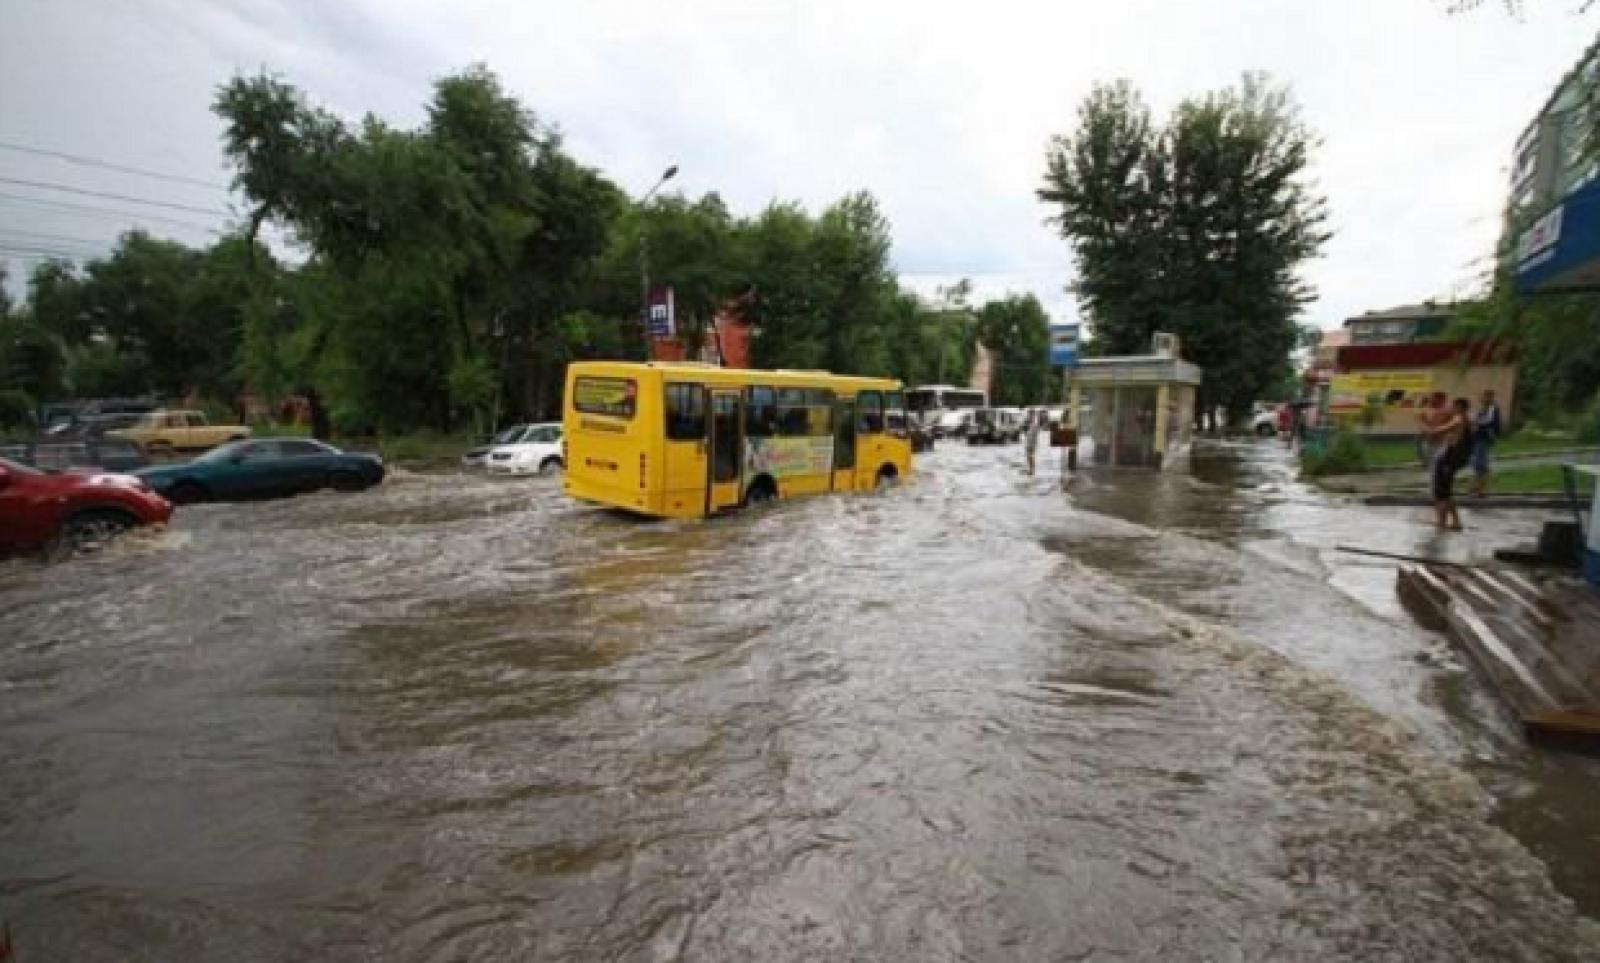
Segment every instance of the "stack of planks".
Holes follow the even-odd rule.
[[[1427,564],[1400,567],[1397,586],[1402,601],[1423,626],[1446,633],[1472,659],[1520,721],[1528,738],[1600,749],[1600,596],[1574,580],[1558,579],[1538,584],[1513,571]]]

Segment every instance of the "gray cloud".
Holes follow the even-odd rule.
[[[1049,136],[1072,129],[1077,104],[1095,81],[1127,76],[1162,114],[1184,96],[1233,82],[1246,70],[1265,69],[1294,88],[1307,122],[1325,138],[1315,174],[1330,199],[1337,236],[1307,274],[1323,294],[1306,319],[1326,326],[1362,309],[1463,292],[1494,242],[1511,142],[1594,34],[1594,19],[1538,10],[1519,23],[1492,9],[1452,18],[1437,4],[1361,0],[1334,5],[1225,0],[1204,4],[1133,1],[1114,4],[710,3],[320,2],[313,0],[161,0],[143,5],[7,0],[0,29],[0,138],[199,177],[224,178],[210,99],[215,86],[236,71],[277,71],[347,117],[373,111],[401,124],[418,123],[431,80],[475,61],[487,62],[544,121],[560,126],[574,152],[636,191],[648,186],[667,163],[679,163],[681,191],[717,190],[740,212],[790,197],[818,207],[853,189],[872,190],[894,225],[896,265],[919,291],[970,274],[981,293],[1032,290],[1058,315],[1071,314],[1068,255],[1033,196]],[[42,178],[222,209],[229,199],[216,192],[80,169],[0,151],[0,176]],[[0,198],[0,227],[81,239],[74,250],[106,245],[131,219],[68,213]],[[152,230],[199,242],[205,233],[149,222]]]

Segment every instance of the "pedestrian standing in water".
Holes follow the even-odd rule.
[[[1465,398],[1458,398],[1444,416],[1427,430],[1433,443],[1432,462],[1430,470],[1435,511],[1436,526],[1442,530],[1460,531],[1462,527],[1453,489],[1455,476],[1466,464],[1470,456],[1471,434],[1470,402]]]
[[[1035,474],[1036,466],[1036,452],[1044,416],[1041,410],[1036,409],[1029,412],[1028,418],[1024,432],[1024,444],[1027,466],[1027,473],[1031,476]]]
[[[1419,432],[1416,439],[1417,460],[1426,468],[1431,470],[1435,440],[1431,432],[1434,427],[1440,424],[1448,417],[1447,396],[1444,392],[1434,392],[1426,398],[1418,414]]]
[[[1471,464],[1474,474],[1474,497],[1483,497],[1487,495],[1491,472],[1491,457],[1493,448],[1501,433],[1502,427],[1501,414],[1493,390],[1484,390],[1480,407],[1473,419],[1472,430]]]

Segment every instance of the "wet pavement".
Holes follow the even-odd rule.
[[[129,538],[101,556],[51,568],[15,562],[0,569],[0,914],[12,923],[20,960],[978,959],[1575,960],[1600,958],[1600,760],[1525,748],[1505,712],[1441,638],[1416,628],[1394,602],[1393,564],[1336,552],[1338,544],[1470,560],[1531,535],[1526,516],[1468,512],[1466,535],[1431,536],[1422,509],[1373,509],[1332,500],[1294,482],[1278,448],[1266,443],[1209,448],[1189,476],[1083,476],[1064,494],[1053,477],[1022,478],[1018,450],[947,446],[920,461],[917,483],[883,495],[820,497],[706,523],[650,523],[565,502],[553,483],[399,473],[375,493],[184,509],[171,531]]]

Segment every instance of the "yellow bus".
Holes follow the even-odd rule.
[[[699,517],[758,502],[804,494],[870,489],[908,479],[912,468],[901,383],[895,380],[834,375],[826,372],[730,369],[695,363],[577,362],[568,366],[564,408],[564,492],[574,498],[654,516]]]

